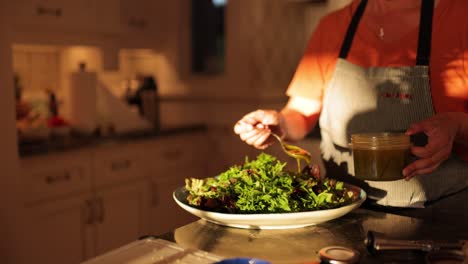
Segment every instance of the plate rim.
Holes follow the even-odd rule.
[[[245,220],[256,219],[265,217],[272,218],[282,218],[286,215],[291,218],[295,216],[302,216],[313,213],[318,215],[321,214],[325,214],[342,209],[353,207],[359,207],[367,198],[367,194],[362,188],[348,183],[344,183],[344,186],[352,189],[359,190],[360,195],[358,200],[344,206],[334,208],[319,210],[314,210],[298,212],[267,213],[238,214],[228,213],[224,213],[212,211],[204,210],[190,205],[184,201],[180,201],[177,196],[176,193],[181,191],[185,186],[180,187],[173,191],[172,195],[177,204],[185,210],[193,214],[193,213],[188,210],[194,210],[205,213],[209,213],[211,215],[219,217],[228,218],[234,220]],[[197,217],[202,218],[202,217],[196,215]],[[203,218],[209,221],[212,221],[205,218]],[[219,224],[219,220],[217,223]]]

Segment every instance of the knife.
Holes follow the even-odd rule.
[[[386,237],[382,234],[374,231],[368,231],[367,236],[365,239],[365,244],[368,251],[371,252],[387,250],[419,250],[427,252],[443,250],[463,250],[463,247],[468,245],[467,240],[449,241],[425,240],[412,240],[390,239]]]

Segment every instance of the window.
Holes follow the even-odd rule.
[[[225,9],[227,4],[227,0],[193,0],[192,5],[192,72],[198,74],[219,74],[224,72],[225,56]]]

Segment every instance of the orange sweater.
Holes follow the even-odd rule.
[[[468,0],[441,0],[434,10],[430,70],[431,91],[435,112],[468,112],[468,20],[465,15],[468,8]],[[321,20],[308,45],[287,92],[288,96],[298,96],[313,99],[322,99],[326,87],[333,74],[339,51],[347,28],[359,1],[354,0],[351,4],[326,16]],[[376,33],[371,31],[361,21],[355,36],[347,59],[351,62],[364,67],[383,66],[406,66],[415,65],[419,28],[417,27],[398,41],[389,43],[380,40]],[[457,153],[461,154],[465,160],[468,160],[468,149],[457,149]]]

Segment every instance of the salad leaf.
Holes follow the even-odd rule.
[[[217,177],[212,177],[203,179],[187,178],[185,187],[189,194],[186,199],[190,205],[207,210],[231,213],[274,213],[297,212],[335,208],[352,203],[359,195],[346,189],[343,183],[335,180],[326,178],[321,181],[317,175],[317,168],[304,170],[299,173],[285,170],[286,163],[280,161],[272,155],[262,153],[254,160],[249,160],[247,156],[243,165],[234,165]]]

